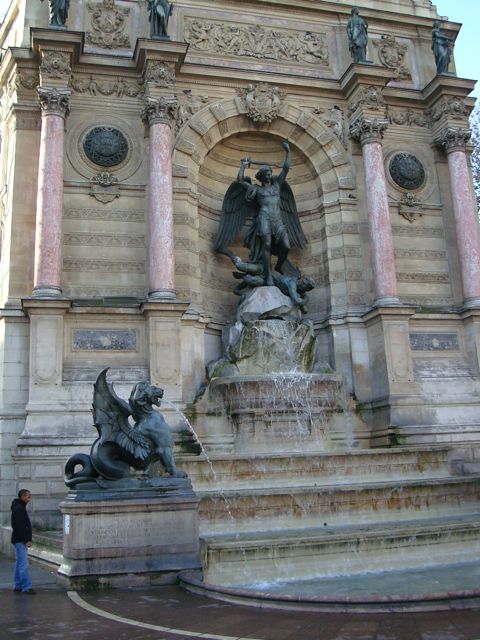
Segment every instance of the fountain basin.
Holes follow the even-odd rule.
[[[192,573],[182,572],[179,576],[180,586],[189,592],[223,601],[255,607],[317,612],[374,613],[396,612],[445,611],[455,609],[475,609],[480,607],[480,588],[464,588],[464,576],[473,569],[474,579],[480,578],[480,565],[476,563],[464,563],[455,565],[449,565],[430,571],[404,571],[358,575],[358,583],[349,577],[342,581],[324,580],[292,583],[256,585],[250,588],[221,586],[202,581]],[[358,595],[357,588],[360,584],[363,588],[364,594]],[[315,595],[304,591],[315,590]]]
[[[295,451],[322,451],[341,446],[342,440],[346,442],[348,435],[345,430],[345,404],[341,377],[333,374],[322,374],[289,372],[273,374],[243,375],[214,378],[210,384],[211,397],[223,406],[232,424],[234,432],[234,452],[241,453]]]

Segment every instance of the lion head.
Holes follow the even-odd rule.
[[[148,409],[151,405],[160,406],[162,397],[163,399],[164,390],[146,382],[141,382],[136,384],[132,390],[129,400],[129,403],[132,410],[139,409]]]

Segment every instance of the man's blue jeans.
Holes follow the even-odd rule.
[[[22,543],[14,543],[15,550],[16,562],[15,561],[14,583],[15,589],[20,589],[25,592],[32,588],[32,585],[28,571],[28,553],[26,544]]]

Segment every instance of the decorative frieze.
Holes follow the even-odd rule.
[[[116,5],[115,0],[104,0],[100,2],[93,2],[90,0],[87,3],[87,10],[89,14],[91,30],[86,32],[86,43],[107,49],[130,48],[131,45],[129,35],[124,32],[127,24],[126,19],[130,12],[130,8],[120,6]]]
[[[38,87],[37,90],[39,98],[39,102],[42,113],[47,115],[54,114],[65,118],[70,111],[70,101],[71,91],[67,89],[61,89],[42,87]]]
[[[440,238],[444,238],[444,232],[443,228],[429,227],[420,226],[410,227],[401,226],[393,225],[392,230],[395,236],[409,237]]]
[[[384,119],[368,118],[359,117],[350,126],[350,136],[356,141],[363,145],[372,142],[381,142],[385,131],[388,127],[388,120]]]
[[[39,84],[39,76],[38,72],[34,71],[27,73],[22,71],[18,71],[9,82],[7,86],[7,96],[11,97],[15,91],[18,91],[22,89],[30,90],[34,90]]]
[[[92,220],[115,222],[144,223],[145,219],[145,215],[143,211],[139,211],[112,209],[91,209],[69,208],[64,210],[64,219],[70,219],[83,220],[87,221]]]
[[[59,51],[48,50],[46,51],[42,51],[42,61],[40,67],[40,73],[42,78],[59,79],[69,80],[72,72],[70,61],[70,54],[65,52]]]
[[[396,111],[387,107],[387,115],[389,122],[397,125],[410,127],[415,126],[423,128],[429,126],[430,124],[429,118],[424,114],[409,108],[404,111]]]
[[[269,85],[266,83],[259,83],[255,85],[250,84],[244,89],[238,90],[238,94],[241,98],[244,104],[246,111],[245,115],[255,122],[265,123],[274,121],[280,114],[283,99],[286,94],[277,87]]]
[[[127,298],[145,298],[145,287],[123,287],[107,285],[102,286],[82,285],[65,285],[63,289],[65,295],[70,298],[97,298],[97,299],[118,297]]]
[[[119,273],[130,273],[145,274],[145,263],[142,261],[131,261],[121,260],[120,261],[95,259],[87,260],[69,258],[65,258],[63,262],[63,268],[65,271],[86,272]]]
[[[447,259],[447,255],[446,251],[431,250],[423,249],[395,249],[395,257],[400,259],[419,260],[426,260],[430,261],[435,260],[439,260],[443,261]]]
[[[471,133],[468,129],[460,128],[447,128],[434,140],[435,144],[444,150],[447,154],[454,151],[465,151],[466,147],[470,140]]]
[[[73,76],[70,83],[74,92],[82,94],[88,93],[91,96],[103,95],[104,96],[114,96],[118,98],[126,97],[135,97],[139,96],[144,92],[141,84],[137,82],[128,82],[123,78],[117,78],[113,81],[109,81],[98,77],[91,76],[87,79],[79,76]]]
[[[123,234],[118,234],[78,232],[64,233],[63,245],[74,246],[105,247],[126,248],[145,248],[145,238],[143,235]]]
[[[398,80],[405,80],[411,78],[411,74],[406,64],[405,58],[408,48],[406,44],[398,43],[394,35],[382,35],[380,40],[373,40],[372,43],[377,48],[379,60],[382,66],[392,69],[394,72],[394,78]]]
[[[171,126],[174,121],[176,116],[178,103],[175,96],[171,96],[167,97],[160,97],[158,98],[146,97],[144,109],[142,113],[142,118],[149,126],[160,123]]]
[[[240,57],[244,57],[282,62],[325,66],[329,64],[329,54],[325,33],[315,33],[308,31],[296,31],[279,28],[266,27],[259,24],[249,25],[208,20],[187,17],[184,21],[184,38],[193,50],[206,53]]]
[[[407,283],[411,282],[418,283],[424,283],[441,284],[450,282],[450,278],[448,273],[426,272],[401,272],[397,274],[397,278],[398,282],[402,282]]]

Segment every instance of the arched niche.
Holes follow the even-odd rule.
[[[343,191],[354,189],[354,182],[343,146],[333,133],[311,114],[293,106],[287,106],[282,116],[271,123],[259,126],[243,115],[241,102],[233,98],[208,106],[196,114],[182,130],[176,140],[173,162],[180,177],[175,181],[175,196],[180,202],[186,190],[191,192],[190,213],[196,219],[197,239],[197,253],[196,260],[191,256],[192,269],[184,265],[177,270],[177,280],[182,291],[187,291],[213,320],[221,324],[231,322],[239,299],[232,293],[235,281],[232,275],[233,266],[228,259],[213,252],[213,243],[218,227],[224,195],[230,183],[235,180],[242,157],[250,157],[256,160],[283,163],[284,153],[281,142],[288,138],[292,151],[292,165],[288,179],[295,196],[302,226],[309,241],[308,247],[304,251],[292,250],[291,259],[306,274],[314,277],[319,285],[310,295],[312,316],[318,315],[328,304],[328,286],[325,235],[322,231],[325,224],[325,202],[339,202]],[[242,247],[243,233],[232,248],[238,255],[247,256],[246,249]],[[247,172],[253,179],[255,172],[253,167]]]

